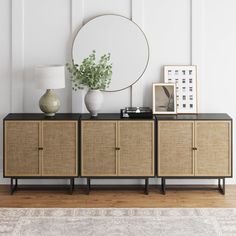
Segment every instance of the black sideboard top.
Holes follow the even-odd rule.
[[[200,113],[196,114],[187,114],[169,115],[156,115],[156,119],[159,120],[232,120],[232,119],[228,114],[224,113]]]
[[[85,114],[81,114],[81,120],[151,120],[155,119],[155,116],[152,117],[154,118],[141,119],[143,118],[137,119],[125,118],[121,118],[120,113],[102,113],[98,114],[98,116],[97,117],[93,117],[89,114],[87,113],[83,113]]]
[[[232,119],[228,114],[224,113],[199,113],[197,114],[192,114],[164,115],[154,115],[153,118],[155,118],[158,120],[232,120]],[[91,117],[91,115],[89,114],[81,114],[81,120],[136,120],[134,119],[124,118],[120,118],[120,114],[116,113],[102,113],[95,117]]]
[[[46,116],[42,113],[10,113],[3,119],[6,120],[59,120],[111,120],[135,120],[137,119],[122,118],[120,117],[120,113],[101,113],[96,117],[91,117],[91,115],[87,113],[82,114],[76,113],[58,113],[53,117],[48,117]],[[155,115],[154,114],[153,119],[162,120],[232,120],[232,119],[228,114],[224,113],[200,113],[198,114],[166,115]],[[151,119],[144,119],[147,120],[153,120]]]
[[[79,120],[80,118],[80,114],[76,113],[56,113],[56,115],[52,117],[46,116],[45,117],[44,113],[10,113],[3,119],[6,120],[50,120],[54,121],[55,120]]]

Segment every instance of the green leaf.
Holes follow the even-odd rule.
[[[111,62],[109,65],[110,57],[110,53],[102,55],[98,61],[98,64],[96,61],[96,52],[94,49],[91,54],[86,58],[82,61],[81,65],[76,64],[75,65],[73,60],[72,64],[66,63],[67,70],[68,70],[70,74],[70,78],[73,84],[73,85],[72,89],[76,91],[77,91],[77,87],[79,89],[83,89],[84,87],[88,87],[93,89],[97,89],[104,90],[109,87],[111,81],[112,71],[112,66]]]

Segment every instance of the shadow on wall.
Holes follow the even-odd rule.
[[[141,79],[142,80],[144,85],[143,88],[143,105],[152,108],[152,85],[155,81],[155,83],[164,82],[163,73],[163,67],[152,66],[152,65],[150,62],[145,73]],[[150,61],[151,63],[151,59],[152,53],[150,53]],[[152,80],[149,80],[151,76]],[[145,83],[146,80],[148,81],[148,82],[147,84],[147,82]],[[149,81],[153,81],[151,82],[150,83]],[[147,79],[145,78],[149,78],[149,79]]]

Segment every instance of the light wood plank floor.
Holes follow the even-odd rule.
[[[160,193],[160,188],[151,186],[149,195],[144,195],[142,189],[124,190],[102,190],[100,189],[92,190],[88,196],[85,190],[81,189],[75,189],[73,195],[69,195],[64,189],[58,190],[55,189],[51,190],[19,190],[12,195],[9,194],[9,186],[1,185],[0,188],[0,207],[45,208],[108,208],[112,207],[117,208],[166,208],[170,207],[181,208],[207,208],[211,207],[222,208],[236,208],[236,185],[226,186],[226,193],[224,196],[215,190],[168,190],[165,196]]]

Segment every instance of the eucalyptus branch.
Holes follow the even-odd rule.
[[[110,53],[102,55],[100,59],[97,64],[96,61],[96,52],[94,49],[91,54],[86,58],[82,61],[81,65],[75,64],[72,60],[72,64],[67,63],[66,66],[70,74],[70,78],[72,82],[72,89],[76,91],[79,89],[83,89],[84,87],[88,87],[91,89],[106,90],[104,89],[108,88],[111,81],[112,71],[112,66],[111,62],[109,65],[110,57]]]

